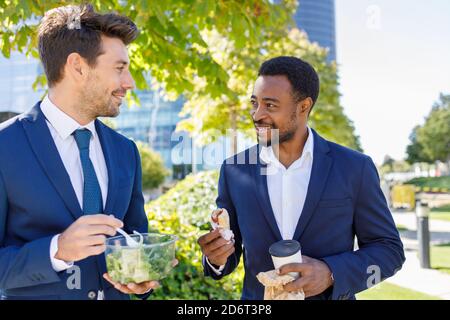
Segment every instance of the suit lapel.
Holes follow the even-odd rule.
[[[106,163],[107,167],[108,175],[108,193],[105,207],[104,212],[106,214],[115,214],[114,209],[114,205],[117,198],[118,186],[117,176],[118,170],[118,162],[116,149],[114,147],[111,135],[108,128],[97,119],[95,122],[97,133],[99,137]]]
[[[332,165],[332,158],[329,154],[329,148],[326,141],[322,138],[313,130],[312,130],[314,137],[314,147],[313,162],[311,174],[304,206],[294,234],[293,239],[299,240],[305,229],[321,197],[323,191],[327,183],[327,179]]]
[[[265,173],[267,169],[267,165],[264,163],[262,163],[259,157],[259,153],[258,151],[257,159],[257,163],[254,167],[253,171],[256,190],[256,195],[263,213],[271,229],[277,240],[277,241],[282,240],[282,236],[277,224],[270,201],[267,184],[267,176]],[[255,149],[259,151],[259,148]]]
[[[46,123],[45,118],[40,108],[40,103],[37,103],[29,113],[24,116],[28,118],[23,122],[24,130],[29,141],[31,147],[47,176],[61,197],[74,218],[77,219],[83,214],[68,174],[61,159],[48,127]]]
[[[116,200],[118,197],[118,155],[114,146],[110,130],[101,121],[97,120],[95,122],[96,129],[101,145],[107,168],[108,176],[108,193],[104,210],[104,214],[113,214],[118,219],[123,219],[123,217],[117,216],[117,214],[114,210]],[[97,258],[97,263],[102,273],[107,271],[105,256],[100,254]],[[108,288],[112,286],[102,278],[102,283],[104,288]]]

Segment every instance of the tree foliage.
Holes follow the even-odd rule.
[[[144,75],[150,73],[155,86],[161,86],[168,95],[173,97],[191,90],[199,77],[210,79],[207,83],[208,92],[214,96],[225,94],[233,94],[227,88],[228,74],[213,58],[209,47],[202,35],[203,31],[213,29],[230,39],[239,48],[248,43],[256,44],[261,41],[261,34],[265,34],[264,30],[269,30],[275,34],[283,31],[290,20],[289,14],[296,5],[296,1],[290,0],[274,3],[268,0],[170,0],[158,1],[138,0],[134,1],[120,0],[92,0],[92,4],[100,12],[116,12],[129,17],[135,22],[141,31],[139,36],[130,47],[132,73],[139,89],[145,89],[149,87]],[[37,57],[37,28],[40,19],[47,10],[64,5],[85,3],[85,1],[69,1],[57,0],[45,1],[23,0],[0,0],[0,49],[5,57],[9,57],[12,49]]]
[[[310,116],[310,125],[326,138],[350,147],[361,150],[359,139],[355,136],[353,124],[344,113],[339,101],[338,82],[336,63],[327,63],[326,59],[327,51],[317,45],[309,42],[305,33],[293,28],[284,37],[274,37],[271,33],[267,34],[264,41],[255,46],[250,43],[242,48],[237,48],[233,42],[214,31],[204,32],[204,38],[209,43],[215,59],[228,73],[229,77],[228,86],[233,95],[223,95],[216,97],[209,93],[207,86],[207,81],[198,81],[192,90],[185,95],[187,100],[182,113],[188,118],[179,123],[178,130],[186,130],[194,136],[200,144],[206,144],[214,141],[219,136],[226,134],[228,129],[233,129],[242,132],[248,137],[256,138],[254,133],[252,121],[249,113],[251,106],[249,102],[252,89],[259,67],[262,62],[275,56],[286,55],[296,56],[305,60],[312,64],[319,74],[321,85],[319,99]]]
[[[142,173],[142,183],[143,189],[153,189],[158,187],[162,184],[169,173],[165,167],[161,156],[157,153],[151,149],[145,144],[137,141],[137,145],[140,155],[141,159]]]
[[[319,72],[322,83],[321,96],[311,116],[311,125],[327,138],[356,149],[361,148],[352,123],[345,115],[339,103],[338,82],[335,65],[326,63],[325,50],[308,42],[306,36],[293,28],[292,16],[297,6],[297,0],[272,1],[268,0],[169,0],[161,1],[93,0],[92,4],[100,12],[114,11],[131,18],[141,31],[135,42],[130,45],[131,71],[138,89],[161,88],[169,100],[183,94],[187,100],[182,112],[188,118],[178,126],[198,137],[198,142],[210,142],[212,137],[217,139],[217,132],[222,133],[227,129],[246,130],[251,129],[251,120],[248,114],[249,107],[248,96],[259,66],[263,60],[278,55],[294,55],[309,61]],[[40,19],[47,10],[62,5],[84,3],[84,1],[68,1],[0,0],[0,50],[8,58],[12,49],[38,58],[36,30]],[[37,79],[35,86],[46,84],[44,75]],[[134,102],[137,97],[134,92],[132,97],[128,96],[128,102]]]
[[[420,162],[450,161],[450,95],[441,94],[438,102],[434,104],[431,111],[422,126],[416,126],[413,130],[410,136],[410,143],[407,147],[407,159],[409,163]]]
[[[411,165],[407,162],[403,160],[396,160],[391,157],[388,155],[386,155],[382,164],[379,171],[383,175],[387,173],[396,172],[407,172],[411,171]]]

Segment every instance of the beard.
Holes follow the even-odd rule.
[[[83,90],[80,96],[80,108],[83,108],[87,114],[89,114],[92,118],[103,117],[117,117],[120,113],[120,106],[122,103],[121,99],[115,97],[114,94],[124,94],[124,89],[117,89],[111,92],[110,90],[105,88],[100,85],[101,82],[99,78],[94,75],[92,75]]]
[[[270,137],[268,138],[260,138],[258,134],[257,139],[257,140],[259,144],[263,144],[268,147],[286,142],[292,140],[297,130],[297,128],[293,128],[286,131],[280,131],[276,128],[273,128],[268,136]],[[276,133],[278,130],[278,140],[277,138],[273,139],[274,135],[276,138],[277,134]]]
[[[285,127],[281,129],[274,123],[270,124],[258,122],[254,122],[255,126],[258,124],[270,125],[270,132],[266,132],[265,137],[261,138],[260,135],[257,135],[258,144],[262,144],[265,146],[269,147],[273,145],[281,144],[288,141],[292,140],[296,133],[298,129],[298,124],[296,123],[297,113],[296,109],[291,115],[288,122]]]

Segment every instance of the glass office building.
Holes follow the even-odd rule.
[[[299,5],[294,17],[295,20],[298,27],[306,32],[311,42],[316,42],[323,47],[329,48],[328,61],[336,61],[336,46],[335,23],[335,0],[299,0]]]
[[[43,70],[38,60],[32,58],[28,58],[23,54],[12,51],[10,59],[8,59],[0,55],[0,122],[15,115],[29,110],[40,100],[44,93],[44,90],[33,91],[32,85],[39,74],[42,74]]]
[[[137,94],[140,100],[140,105],[130,107],[125,104],[121,106],[121,113],[114,121],[117,131],[130,138],[148,144],[152,149],[161,154],[164,161],[165,166],[172,171],[172,178],[177,179],[181,179],[191,171],[191,167],[188,163],[184,164],[173,163],[171,154],[173,147],[180,142],[172,139],[177,123],[182,119],[178,116],[184,103],[182,99],[173,102],[165,101],[161,98],[159,93],[151,90],[139,91],[138,89]]]

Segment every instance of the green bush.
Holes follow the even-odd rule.
[[[441,177],[425,177],[415,178],[411,180],[406,182],[406,184],[412,184],[418,187],[421,191],[430,192],[449,192],[450,190],[450,176],[443,176]]]
[[[444,205],[439,207],[435,207],[430,210],[433,212],[446,212],[450,213],[450,204],[446,205]]]
[[[149,231],[176,235],[180,238],[177,242],[177,257],[179,264],[168,277],[161,281],[161,288],[155,291],[150,299],[240,299],[243,279],[243,267],[242,260],[237,269],[230,275],[219,281],[203,276],[202,257],[201,251],[197,241],[198,237],[208,232],[209,228],[209,217],[212,210],[216,208],[215,201],[217,191],[218,171],[208,171],[188,176],[159,198],[147,204],[146,209],[149,220]]]
[[[165,177],[169,175],[169,172],[164,166],[163,160],[160,154],[154,151],[147,145],[143,143],[138,141],[136,144],[140,154],[141,159],[142,173],[142,185],[144,190],[158,188],[164,181]]]

